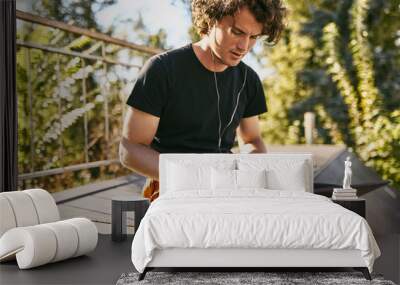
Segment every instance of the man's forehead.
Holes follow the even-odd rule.
[[[237,10],[234,15],[228,15],[224,17],[229,25],[233,26],[243,32],[250,35],[260,35],[262,32],[263,28],[261,23],[257,22],[253,14],[246,8],[243,8],[243,7]]]

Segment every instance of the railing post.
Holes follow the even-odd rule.
[[[87,112],[85,109],[84,118],[84,148],[85,162],[87,163],[89,162],[88,153],[88,123]],[[83,105],[86,109],[87,97],[86,80],[85,63],[84,59],[81,59],[82,65],[83,75],[85,76],[82,76],[82,85],[83,101]]]
[[[61,56],[57,55],[56,75],[57,81],[57,87],[58,93],[57,91],[58,97],[58,114],[59,122],[60,138],[60,142],[59,140],[60,146],[60,165],[63,166],[63,159],[64,153],[62,135],[62,102],[61,93],[60,82],[61,78],[60,71],[60,57]]]
[[[315,113],[311,112],[306,112],[304,115],[304,122],[305,134],[305,138],[306,144],[313,144],[314,135],[315,123]]]
[[[35,142],[34,131],[34,126],[32,113],[33,111],[32,87],[31,76],[31,68],[30,49],[28,48],[25,49],[25,54],[27,70],[27,87],[29,102],[29,123],[30,131],[29,129],[30,137],[30,171],[33,172],[34,170],[34,146]]]
[[[121,106],[121,114],[122,118],[121,122],[120,135],[122,138],[122,132],[124,124],[126,109],[125,105],[126,99],[123,92],[120,92],[121,96],[119,98],[123,97],[121,98],[123,99],[119,101],[122,101],[120,102]]]
[[[103,95],[103,99],[104,99],[103,103],[105,116],[105,131],[106,151],[106,159],[110,158],[109,157],[109,153],[110,149],[109,144],[109,120],[108,99],[108,93],[109,91],[107,79],[107,64],[104,60],[103,63],[103,70],[104,76],[105,88],[101,88]],[[105,58],[105,45],[103,41],[102,46],[102,57]]]

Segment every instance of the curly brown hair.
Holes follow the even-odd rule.
[[[259,23],[263,24],[262,34],[267,37],[266,42],[269,43],[277,43],[284,28],[284,21],[287,11],[283,5],[281,0],[192,0],[191,6],[193,23],[197,31],[201,35],[206,35],[214,24],[225,16],[232,16],[242,7],[247,6]]]

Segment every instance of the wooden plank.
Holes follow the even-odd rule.
[[[163,52],[163,50],[145,46],[136,44],[123,40],[112,37],[95,31],[82,28],[76,26],[53,20],[42,17],[18,10],[16,10],[16,17],[21,20],[39,24],[50,27],[55,28],[80,35],[85,35],[94,39],[95,39],[121,46],[135,50],[140,51],[151,54],[157,54]]]
[[[82,198],[76,199],[63,204],[61,205],[68,206],[72,206],[72,207],[84,209],[90,211],[106,214],[111,215],[111,200],[105,199],[100,198],[93,195],[89,196],[87,196]]]
[[[100,234],[110,234],[111,232],[111,224],[106,223],[94,222],[94,223],[96,226],[99,233]]]
[[[94,222],[98,230],[99,234],[104,234],[111,235],[111,224],[105,223]],[[135,230],[133,226],[127,226],[127,234],[131,235],[134,234]],[[111,240],[111,237],[110,238]]]
[[[319,172],[323,169],[333,160],[345,150],[345,145],[267,145],[268,152],[273,153],[311,153],[313,156],[314,166],[314,170],[316,176]]]
[[[129,196],[131,195],[139,197],[141,196],[141,189],[144,182],[144,178],[133,175],[132,176],[122,177],[121,178],[99,183],[94,185],[86,185],[90,188],[93,187],[97,188],[107,186],[109,187],[116,183],[123,181],[129,181],[131,184],[120,186],[107,190],[65,202],[58,205],[60,213],[62,219],[67,219],[77,217],[86,217],[94,222],[99,232],[103,234],[111,234],[111,197],[123,195]],[[134,222],[135,215],[134,212],[126,212],[127,218],[127,233],[132,235],[135,231]],[[86,192],[85,187],[78,187],[75,191],[81,191]]]
[[[58,207],[60,212],[61,220],[69,219],[79,217],[84,217],[94,222],[97,222],[105,224],[110,224],[111,226],[111,215],[109,214],[102,213],[98,211],[93,211],[81,208],[71,206],[63,205],[59,205]],[[127,225],[133,227],[134,225],[134,213],[132,212],[127,212]]]
[[[89,195],[106,190],[118,187],[123,185],[127,185],[135,183],[137,181],[141,181],[142,177],[136,174],[125,176],[110,180],[93,183],[85,185],[59,192],[51,193],[57,204],[62,203],[78,198]]]
[[[17,45],[24,47],[37,49],[53,53],[61,54],[71,56],[88,59],[89,60],[105,62],[116,65],[119,65],[127,67],[137,68],[141,68],[141,66],[136,64],[132,64],[111,59],[111,58],[81,53],[64,49],[51,47],[38,44],[30,42],[17,41]],[[42,176],[46,176],[46,172],[50,171],[53,173],[64,169],[62,167],[57,169],[53,169],[36,172],[30,173],[21,174],[21,179],[28,179]],[[85,169],[90,168],[83,164],[79,164],[72,166],[76,169]],[[64,171],[60,172],[63,173]]]
[[[120,187],[104,191],[94,194],[93,196],[100,198],[107,199],[111,200],[113,196],[124,196],[141,197],[142,185],[130,184],[129,185],[125,185]]]
[[[99,211],[92,211],[85,209],[70,206],[66,205],[58,205],[59,213],[60,211],[61,220],[74,218],[79,217],[84,217],[89,219],[95,222],[98,221],[104,223],[111,223],[111,215],[103,213]]]

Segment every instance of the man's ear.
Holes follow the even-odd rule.
[[[212,29],[216,27],[217,23],[217,21],[216,20],[212,20],[210,19],[208,23],[206,24],[208,24],[208,28],[207,35],[209,36],[211,32]]]

